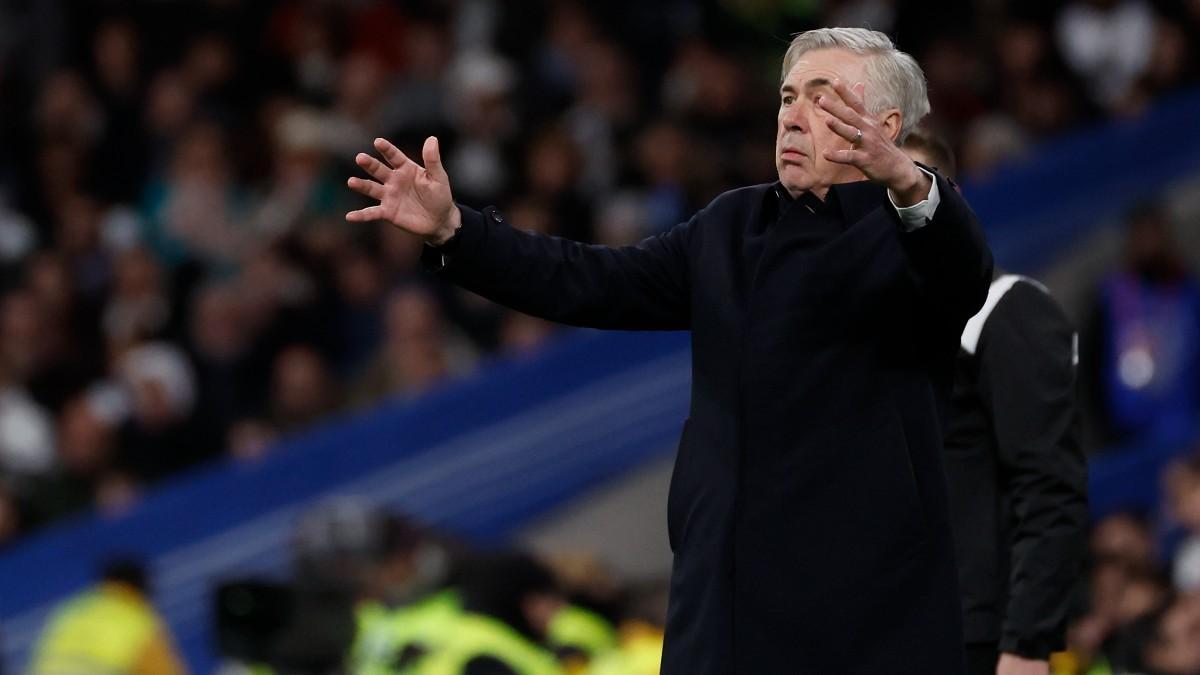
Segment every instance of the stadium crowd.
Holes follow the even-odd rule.
[[[1157,98],[1195,84],[1200,76],[1200,3],[1187,0],[1071,0],[1064,2],[922,2],[903,0],[664,2],[289,0],[169,0],[153,2],[14,0],[0,8],[0,548],[49,522],[89,508],[120,514],[147,485],[221,455],[254,462],[280,437],[387,397],[415,396],[499,353],[519,357],[537,351],[555,328],[441,284],[419,271],[420,242],[390,228],[348,226],[341,214],[361,204],[344,185],[357,151],[386,135],[412,156],[426,135],[438,134],[458,200],[498,205],[523,227],[604,244],[626,244],[667,228],[729,187],[775,180],[771,161],[778,59],[791,33],[819,25],[865,25],[892,33],[926,70],[934,113],[929,122],[956,147],[962,176],[979,177],[1030,152],[1038,142],[1099,120],[1135,116]],[[1200,468],[1186,459],[1168,471],[1165,514],[1111,516],[1095,528],[1090,591],[1072,631],[1072,657],[1056,666],[1069,673],[1106,660],[1119,672],[1200,673],[1200,543]],[[1084,344],[1092,344],[1093,406],[1107,442],[1128,443],[1181,416],[1194,420],[1200,332],[1176,331],[1167,394],[1146,396],[1144,361],[1123,340],[1122,324],[1141,325],[1122,302],[1124,288],[1157,285],[1177,318],[1200,315],[1191,276],[1147,222],[1162,215],[1138,212],[1127,259],[1100,294],[1096,323],[1085,326]]]

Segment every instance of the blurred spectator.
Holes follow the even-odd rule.
[[[109,673],[116,675],[173,675],[187,672],[172,643],[169,630],[150,602],[150,593],[145,569],[137,562],[122,560],[109,563],[102,573],[100,583],[63,603],[51,616],[40,637],[27,672],[33,675],[53,675],[66,672]]]
[[[416,285],[399,288],[387,299],[384,310],[384,338],[374,362],[369,365],[354,385],[352,399],[359,402],[378,399],[385,396],[408,395],[423,391],[445,377],[464,372],[472,366],[475,357],[474,350],[467,341],[446,323],[433,295],[426,289]]]
[[[1109,672],[1138,672],[1141,667],[1141,652],[1154,616],[1169,600],[1171,591],[1166,579],[1160,572],[1155,558],[1150,528],[1143,518],[1127,513],[1117,513],[1097,523],[1092,534],[1090,580],[1086,612],[1073,621],[1068,632],[1068,652],[1051,660],[1059,671],[1070,673]]]
[[[196,414],[199,425],[213,430],[214,434],[224,437],[232,423],[247,412],[260,409],[266,393],[262,385],[266,375],[265,364],[257,362],[253,353],[251,322],[247,314],[247,308],[237,286],[231,283],[216,283],[200,288],[193,300],[188,342],[195,371],[197,387]]]
[[[0,390],[0,475],[7,475],[18,481],[46,473],[53,467],[56,443],[53,419],[50,413],[36,402],[22,388],[9,386]]]
[[[4,484],[0,483],[0,552],[18,536],[23,526],[22,519],[15,495]]]
[[[157,260],[148,251],[138,248],[123,253],[116,261],[113,287],[101,318],[105,338],[109,348],[111,358],[142,340],[163,337],[172,316],[172,309],[163,271]]]
[[[1176,444],[1189,433],[1200,404],[1200,291],[1179,256],[1167,213],[1155,206],[1141,206],[1129,215],[1122,267],[1102,282],[1091,330],[1090,363],[1095,418],[1106,428],[1108,438],[1123,442],[1154,439],[1160,444]]]
[[[213,123],[197,123],[184,131],[174,148],[167,174],[150,185],[145,198],[144,211],[149,227],[145,238],[152,251],[171,267],[194,258],[212,266],[231,265],[237,261],[241,252],[253,241],[252,233],[237,225],[245,213],[244,196],[239,193],[229,155],[225,132]]]
[[[237,459],[244,461],[250,461],[260,458],[265,455],[277,437],[277,431],[265,421],[251,418],[246,418],[236,422],[229,428],[226,440],[230,455]]]
[[[1167,472],[1166,489],[1168,508],[1173,519],[1187,531],[1187,537],[1176,551],[1172,567],[1172,578],[1175,588],[1186,593],[1200,591],[1200,458],[1193,457],[1175,464]]]
[[[461,614],[461,602],[457,592],[447,588],[452,561],[448,547],[429,532],[404,517],[385,515],[381,524],[381,539],[365,576],[356,610],[357,632],[348,660],[349,672],[363,675],[394,670],[426,653],[448,633],[449,624]]]
[[[450,100],[449,110],[454,127],[460,136],[454,150],[448,153],[447,164],[455,171],[456,188],[467,198],[490,203],[496,201],[509,186],[504,146],[517,131],[517,120],[510,96],[517,83],[517,74],[509,62],[497,54],[473,51],[462,54],[455,62],[448,73]]]
[[[1146,69],[1150,61],[1155,37],[1155,16],[1150,3],[1143,0],[1074,0],[1063,9],[1057,21],[1056,30],[1058,44],[1067,62],[1085,81],[1094,100],[1105,107],[1114,108],[1130,93],[1130,89]]]
[[[272,372],[270,406],[273,426],[283,432],[293,432],[306,428],[337,409],[340,404],[340,398],[332,382],[324,360],[316,350],[306,345],[294,345],[284,349],[276,358]]]
[[[1200,596],[1194,594],[1182,597],[1170,605],[1155,622],[1152,633],[1145,647],[1144,661],[1152,675],[1195,675],[1200,672]]]
[[[1104,518],[1094,525],[1091,535],[1091,551],[1096,560],[1111,560],[1133,568],[1148,569],[1154,567],[1157,556],[1149,522],[1144,517],[1126,512],[1120,512]]]
[[[214,435],[215,430],[198,426],[193,415],[196,399],[195,375],[184,352],[174,345],[164,342],[146,342],[130,349],[120,356],[115,368],[116,382],[128,400],[128,416],[120,430],[119,454],[124,467],[142,481],[155,480],[219,452],[219,436]]]
[[[466,563],[456,576],[464,612],[448,626],[450,632],[420,665],[431,672],[472,674],[476,673],[554,675],[562,673],[553,655],[543,647],[551,621],[564,604],[549,570],[530,556],[517,553],[484,554]]]

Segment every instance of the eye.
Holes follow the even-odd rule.
[[[790,105],[795,102],[795,97],[792,95],[784,95],[782,98],[782,104],[786,106],[786,105]]]

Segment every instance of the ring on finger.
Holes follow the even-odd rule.
[[[863,136],[863,132],[861,128],[856,128],[856,133],[854,137],[851,141],[851,145],[856,146],[860,144],[862,140]]]

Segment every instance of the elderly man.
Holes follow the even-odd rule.
[[[426,264],[449,280],[518,310],[564,323],[613,329],[692,330],[693,376],[690,413],[682,434],[667,506],[670,543],[675,555],[662,672],[668,675],[882,675],[962,675],[964,664],[957,587],[944,491],[941,411],[947,400],[959,333],[986,295],[993,264],[975,218],[949,182],[908,160],[897,144],[929,110],[922,70],[882,34],[867,30],[834,28],[803,32],[792,41],[783,62],[775,157],[779,182],[729,191],[665,234],[622,249],[593,246],[517,231],[493,208],[477,211],[454,203],[436,139],[425,141],[422,169],[382,138],[375,145],[388,164],[362,153],[356,161],[374,180],[350,178],[349,186],[380,203],[348,214],[348,221],[385,220],[426,240]]]

